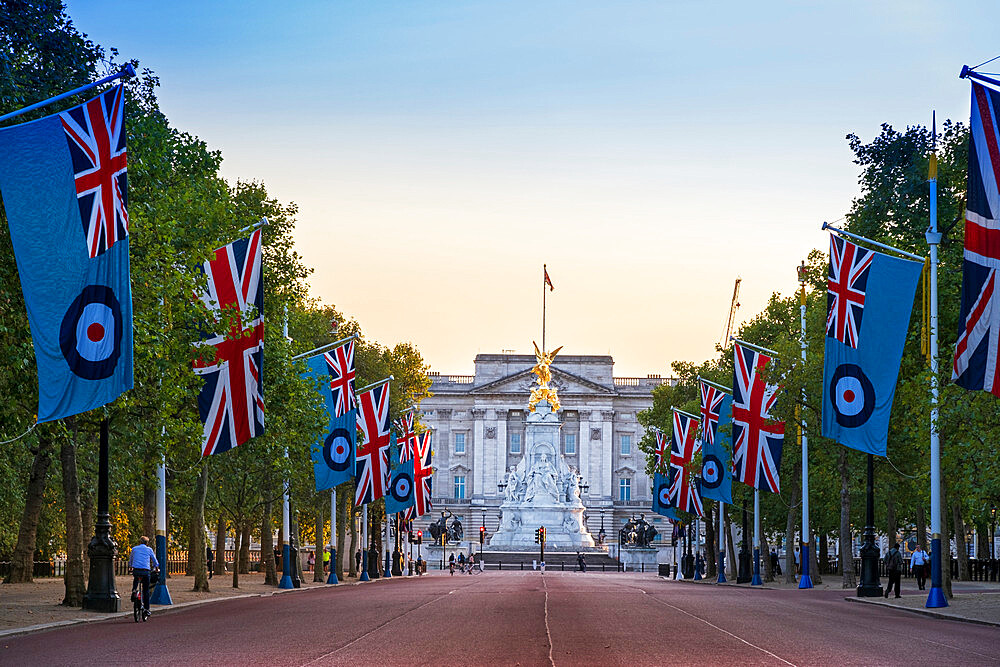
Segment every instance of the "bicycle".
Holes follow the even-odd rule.
[[[144,607],[142,596],[142,589],[141,580],[134,577],[132,593],[133,607],[133,618],[136,623],[142,622],[146,622],[150,616],[150,612]],[[152,570],[149,575],[149,588],[151,589],[158,581],[158,574],[157,570]]]

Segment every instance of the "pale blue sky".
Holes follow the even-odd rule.
[[[526,353],[540,336],[540,272],[545,261],[557,288],[549,298],[548,342],[573,354],[614,354],[617,375],[665,374],[672,359],[706,359],[723,331],[734,277],[743,276],[742,316],[751,317],[773,292],[794,289],[794,268],[812,247],[827,247],[819,223],[841,217],[856,194],[857,171],[843,136],[852,131],[870,140],[884,121],[897,127],[928,122],[933,108],[941,118],[968,118],[968,84],[956,78],[960,68],[1000,54],[997,2],[273,2],[138,2],[71,0],[67,6],[78,28],[161,75],[160,103],[172,122],[223,151],[225,176],[263,180],[275,196],[301,205],[297,247],[315,271],[311,292],[360,320],[372,337],[386,343],[413,340],[437,371],[469,373],[475,353],[512,349]]]

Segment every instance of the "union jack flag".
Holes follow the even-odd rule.
[[[997,122],[997,110],[1000,106],[1000,92],[973,82],[970,127],[969,154],[961,310],[952,377],[958,385],[970,390],[983,390],[1000,397],[1000,294],[997,271],[1000,266],[1000,148],[1000,129]]]
[[[830,256],[830,263],[828,275],[828,314],[826,328],[826,336],[834,338],[852,348],[857,348],[864,310],[868,277],[875,254],[870,250],[859,246],[831,233]]]
[[[771,360],[769,356],[735,343],[734,348],[735,361],[732,406],[732,414],[734,457],[734,475],[737,480],[755,488],[761,488],[762,482],[771,492],[778,493],[780,485],[779,474],[785,423],[772,421],[770,412],[776,401],[778,386],[765,383],[760,372]]]
[[[701,443],[695,438],[698,428],[698,420],[677,411],[673,411],[673,436],[671,444],[670,463],[671,484],[669,496],[673,503],[677,503],[681,497],[677,494],[686,494],[689,481],[686,467],[693,459],[695,453],[701,449]]]
[[[226,310],[231,329],[226,333],[208,338],[200,344],[215,347],[215,362],[207,362],[200,358],[194,362],[194,372],[203,377],[204,383],[199,398],[199,410],[203,425],[203,456],[225,452],[264,432],[264,407],[261,378],[263,357],[263,295],[261,275],[261,231],[257,230],[247,239],[238,240],[215,251],[215,257],[203,265],[208,278],[208,291],[200,298],[209,309],[218,314]]]
[[[360,407],[357,418],[357,424],[364,434],[364,443],[357,445],[355,479],[356,491],[355,506],[366,504],[383,497],[388,492],[390,477],[390,449],[391,445],[389,411],[389,384],[385,383],[361,394],[358,399]]]
[[[90,101],[60,114],[72,161],[78,203],[89,256],[93,258],[107,251],[118,241],[128,236],[127,193],[127,159],[124,111],[123,86],[118,85]]]
[[[719,423],[721,406],[726,396],[724,392],[702,381],[700,381],[700,409],[703,440],[711,445],[715,445],[715,439]]]
[[[404,414],[399,421],[399,429],[401,433],[397,439],[399,446],[399,459],[400,463],[404,463],[417,455],[418,444],[417,440],[417,436],[414,430],[414,416],[412,411]]]
[[[431,464],[431,445],[432,431],[427,431],[417,436],[418,455],[414,461],[414,488],[415,506],[407,509],[404,516],[407,521],[428,513],[432,510],[431,498],[433,470]]]
[[[700,490],[700,479],[685,470],[677,471],[672,468],[669,496],[677,509],[683,511],[693,513],[702,518],[704,513]]]
[[[354,384],[356,375],[355,370],[354,342],[353,340],[324,354],[331,379],[330,385],[335,411],[334,417],[342,417],[357,406],[357,398]]]
[[[659,471],[665,467],[670,455],[670,443],[667,438],[666,434],[662,433],[660,430],[655,431],[656,443],[654,451],[654,459],[655,469]]]

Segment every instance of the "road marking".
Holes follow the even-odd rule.
[[[544,600],[544,617],[546,633],[549,646],[549,651],[548,655],[550,664],[555,667],[553,656],[553,643],[549,625],[548,610],[548,593],[546,579],[543,572],[542,577],[543,586],[545,595]]]
[[[456,588],[437,596],[420,605],[391,618],[387,620],[383,623],[344,645],[333,650],[306,663],[302,663],[301,667],[306,667],[317,663],[357,643],[372,634],[383,628],[394,621],[406,615],[416,611],[455,592]],[[474,584],[475,580],[467,585],[459,588],[466,588]]]
[[[762,652],[787,665],[797,667],[792,663],[769,651],[746,640],[741,637],[718,626],[705,619],[695,615],[682,609],[657,598],[656,596],[649,596],[655,601],[690,617],[700,621],[713,628],[749,646]],[[635,587],[644,593],[648,594],[648,592],[641,588]]]

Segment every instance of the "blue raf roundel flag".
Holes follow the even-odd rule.
[[[345,428],[336,428],[324,439],[323,456],[328,467],[335,471],[342,472],[348,469],[352,462],[350,434]]]

